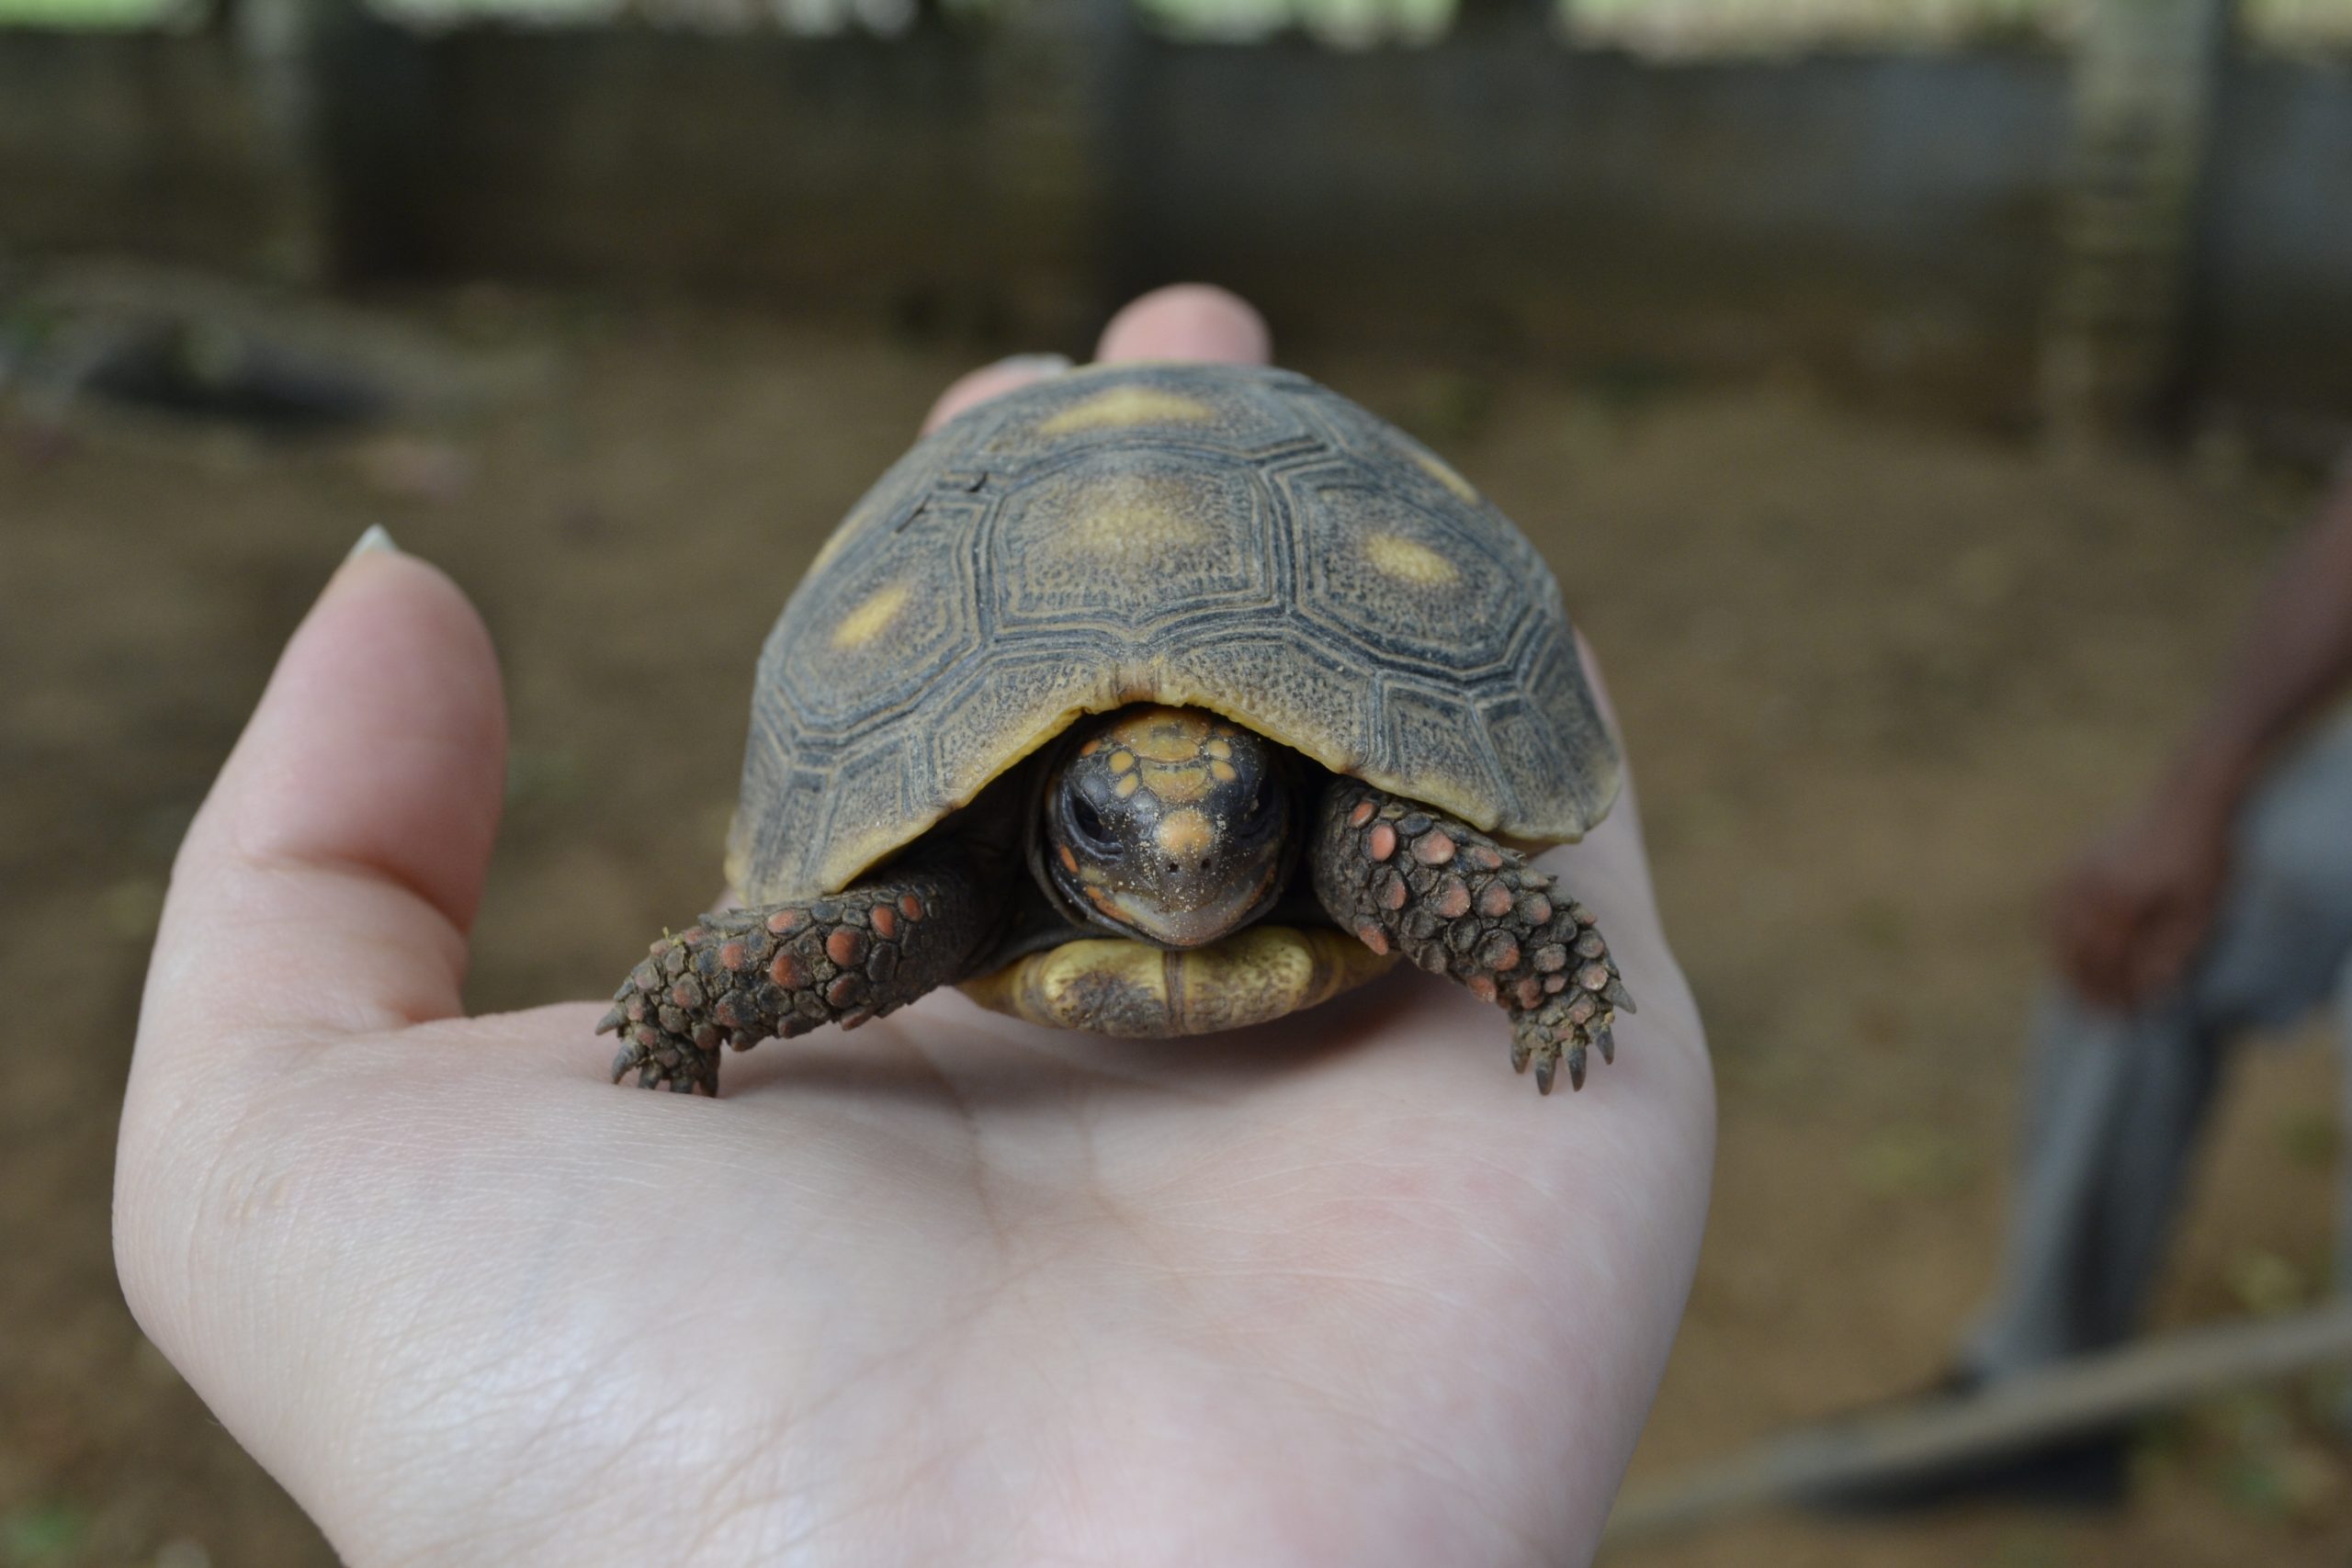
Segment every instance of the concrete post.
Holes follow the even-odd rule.
[[[2059,269],[2045,331],[2041,369],[2042,408],[2051,435],[2061,441],[2103,438],[2144,424],[2178,389],[2190,309],[2201,183],[2232,11],[2231,0],[2087,0],[2075,59],[2074,145],[2059,215]]]
[[[1014,0],[1001,11],[985,54],[986,90],[993,105],[986,155],[988,218],[985,227],[996,283],[1018,328],[1060,339],[1098,320],[1129,260],[1123,253],[1129,225],[1123,178],[1136,23],[1130,0]]]
[[[325,168],[319,67],[322,8],[334,0],[235,0],[224,7],[227,40],[234,51],[260,134],[261,152],[280,191],[268,232],[255,236],[254,263],[262,272],[283,282],[310,287],[323,285],[331,269],[329,171]]]

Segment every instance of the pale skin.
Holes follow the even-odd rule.
[[[1547,858],[1600,912],[1642,1012],[1621,1025],[1619,1064],[1564,1107],[1495,1067],[1493,1010],[1456,987],[1402,980],[1243,1037],[1140,1043],[1035,1029],[942,993],[847,1035],[831,1030],[740,1059],[718,1101],[614,1089],[592,1033],[600,1002],[467,1019],[458,991],[502,794],[504,722],[492,648],[460,592],[414,558],[379,551],[345,566],[298,633],[182,849],[150,976],[121,1131],[115,1227],[124,1292],[146,1332],[355,1565],[390,1563],[1562,1564],[1589,1557],[1659,1377],[1694,1265],[1709,1178],[1713,1102],[1700,1023],[1657,923],[1632,792],[1587,843]],[[1101,356],[1263,360],[1264,327],[1229,295],[1190,288],[1148,296],[1111,323]],[[983,371],[951,389],[933,421],[1039,370]]]

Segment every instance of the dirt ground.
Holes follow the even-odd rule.
[[[1623,711],[1670,925],[1706,1011],[1721,1074],[1723,1134],[1712,1228],[1688,1320],[1634,1473],[1648,1480],[1930,1377],[1990,1279],[2005,1187],[2022,1006],[2037,976],[2036,897],[2056,858],[2131,795],[2199,699],[2266,556],[2309,502],[2307,484],[2209,444],[2195,460],[2047,457],[2001,437],[1844,407],[1797,376],[1733,386],[1324,359],[1302,367],[1422,432],[1530,529],[1559,570]],[[510,813],[477,943],[472,1001],[492,1010],[601,991],[642,936],[707,897],[733,785],[752,649],[821,534],[895,452],[963,355],[746,319],[673,316],[472,295],[413,307],[470,344],[531,350],[548,374],[473,419],[300,446],[107,419],[51,430],[0,407],[0,523],[11,609],[1,620],[0,975],[40,1021],[1,1042],[0,1564],[324,1564],[327,1548],[136,1332],[116,1292],[107,1235],[112,1131],[153,919],[174,846],[298,615],[361,528],[380,522],[476,594],[503,649],[515,734]],[[2126,1510],[2086,1521],[1994,1508],[1873,1528],[1757,1517],[1621,1555],[1639,1568],[1954,1563],[2011,1568],[2341,1562],[2352,1550],[2352,1467],[2309,1414],[2310,1390],[2199,1409],[2149,1434]],[[2158,1309],[2167,1325],[2277,1310],[2323,1290],[2335,1162],[2334,1063],[2312,1039],[2245,1061]],[[668,750],[621,750],[627,719],[692,695]],[[768,567],[745,572],[743,541],[764,541]]]

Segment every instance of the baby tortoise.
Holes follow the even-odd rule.
[[[895,465],[828,540],[766,640],[728,863],[744,902],[652,944],[599,1027],[622,1038],[612,1076],[680,1092],[716,1093],[719,1048],[865,1021],[952,983],[989,1006],[1042,1023],[1133,1036],[1187,1034],[1257,1022],[1318,1002],[1407,957],[1507,1010],[1515,1065],[1548,1094],[1559,1066],[1581,1088],[1589,1048],[1611,1058],[1613,1015],[1634,1008],[1592,916],[1527,863],[1534,849],[1580,838],[1615,798],[1619,759],[1582,671],[1557,582],[1520,532],[1438,457],[1376,417],[1298,375],[1259,367],[1164,364],[1076,370],[993,400],[953,419]]]

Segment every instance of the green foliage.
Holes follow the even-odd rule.
[[[1178,37],[1212,41],[1249,41],[1296,26],[1322,40],[1344,47],[1390,40],[1422,43],[1441,38],[1451,25],[1454,0],[1136,0],[1143,12],[1157,27]]]
[[[51,1501],[31,1504],[0,1516],[0,1563],[9,1568],[31,1568],[62,1560],[79,1546],[87,1531],[88,1520],[83,1511],[68,1503]]]
[[[2280,1315],[2306,1305],[2312,1295],[2311,1280],[2306,1272],[2290,1260],[2270,1250],[2256,1248],[2241,1252],[2231,1259],[2225,1269],[2225,1284],[2234,1298],[2249,1311],[2260,1315]]]
[[[2352,0],[2241,0],[2238,26],[2245,36],[2261,45],[2290,50],[2352,50]]]
[[[1970,1190],[1980,1173],[1977,1153],[1967,1142],[1940,1128],[1923,1123],[1900,1123],[1882,1128],[1855,1150],[1850,1159],[1855,1182],[1873,1197],[1904,1200],[1941,1200]]]
[[[2085,0],[1566,0],[1575,36],[1583,40],[1618,43],[1640,51],[1664,55],[1801,52],[1827,45],[1946,44],[2052,36],[2064,31]]]
[[[2290,1161],[2307,1168],[2324,1169],[2335,1165],[2341,1141],[2336,1117],[2332,1110],[2318,1108],[2300,1108],[2281,1115],[2275,1127],[2278,1149]]]
[[[1555,8],[1567,38],[1664,56],[1798,53],[1825,47],[1954,46],[2015,39],[2064,39],[2086,0],[1527,0]],[[826,32],[860,23],[885,33],[899,31],[914,16],[910,0],[369,0],[390,15],[428,25],[492,16],[555,25],[597,25],[628,11],[662,19],[740,28],[774,26],[786,31]],[[1178,37],[1208,41],[1250,41],[1295,28],[1336,47],[1438,41],[1453,25],[1458,0],[1132,0],[1154,25]],[[2243,0],[2240,29],[2258,45],[2293,50],[2352,50],[2352,0]],[[190,0],[0,0],[0,27],[131,28],[184,23],[197,14]],[[953,13],[989,13],[1018,0],[944,0]]]
[[[172,23],[186,16],[186,7],[177,0],[0,0],[0,26],[116,29],[148,28]]]

